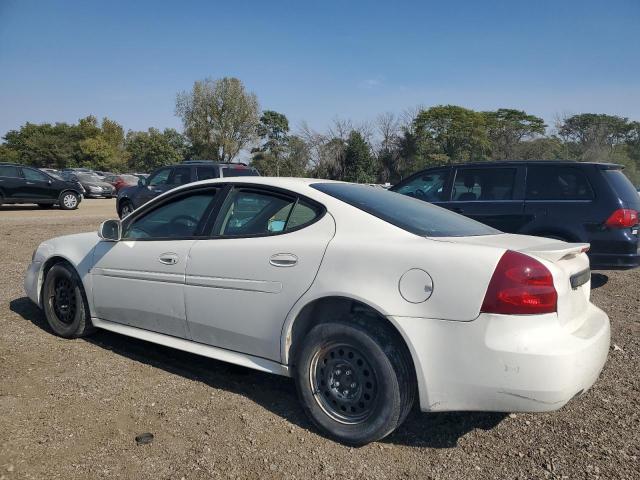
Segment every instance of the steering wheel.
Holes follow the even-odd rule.
[[[419,188],[414,191],[414,196],[417,198],[423,198],[427,195],[426,194],[422,189]]]

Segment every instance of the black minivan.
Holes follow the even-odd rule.
[[[421,171],[392,187],[393,191],[441,206],[479,221],[504,232],[548,237],[571,242],[591,243],[589,254],[592,269],[626,269],[640,266],[639,226],[640,196],[622,171],[623,167],[615,164],[562,161],[507,161],[460,164],[431,168]]]
[[[16,164],[0,163],[0,204],[25,204],[32,203],[44,208],[50,207],[56,204],[62,209],[71,210],[76,209],[82,199],[82,187],[76,182],[65,181],[61,178],[34,168]]]

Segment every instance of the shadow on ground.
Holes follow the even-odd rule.
[[[608,282],[609,278],[607,275],[599,273],[593,273],[592,271],[591,276],[591,289],[595,289],[599,288],[603,286]]]
[[[0,212],[7,211],[20,211],[39,210],[43,210],[51,208],[55,207],[50,207],[42,208],[37,205],[25,204],[18,204],[14,205],[8,204],[0,205]]]
[[[222,362],[105,331],[100,330],[93,335],[84,339],[93,344],[134,361],[144,363],[188,379],[204,383],[213,388],[220,389],[244,396],[301,428],[318,432],[305,415],[299,404],[293,379],[268,374]],[[507,415],[500,413],[460,412],[424,414],[415,407],[404,424],[382,442],[416,447],[447,448],[455,447],[459,438],[477,428],[488,430],[500,423]],[[28,298],[24,297],[10,301],[10,310],[49,334],[53,334],[42,312]]]

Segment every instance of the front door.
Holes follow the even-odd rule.
[[[209,188],[185,193],[169,199],[150,209],[143,209],[131,218],[127,218],[123,224],[123,239],[118,242],[101,241],[96,247],[94,253],[94,266],[91,271],[93,280],[94,313],[99,318],[182,338],[188,338],[184,299],[185,270],[189,252],[205,223],[217,190]]]
[[[507,233],[517,233],[525,223],[524,212],[524,203],[521,184],[523,184],[524,168],[511,167],[492,167],[488,168],[466,167],[460,167],[456,169],[451,194],[451,200],[442,205],[451,210]]]
[[[219,347],[279,361],[281,332],[286,316],[295,303],[312,284],[321,263],[325,250],[335,231],[334,219],[318,204],[295,196],[265,189],[237,188],[232,189],[220,210],[210,239],[197,241],[190,252],[186,275],[185,300],[189,327],[193,340]]]
[[[22,167],[22,172],[25,179],[24,197],[35,201],[52,202],[57,200],[57,190],[51,187],[52,181],[46,174],[34,169],[26,167]]]

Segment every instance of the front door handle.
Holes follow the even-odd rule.
[[[178,255],[175,253],[170,252],[166,252],[166,253],[161,254],[158,259],[159,262],[164,264],[167,265],[174,265],[178,263],[179,259]]]
[[[287,253],[279,253],[271,256],[269,262],[271,265],[279,267],[291,267],[296,265],[298,261],[298,257],[296,255]]]

